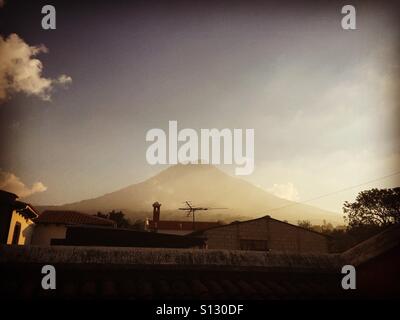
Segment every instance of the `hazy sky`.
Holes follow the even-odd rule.
[[[168,120],[177,120],[179,128],[255,128],[255,172],[243,178],[284,198],[301,201],[377,178],[400,170],[399,117],[399,57],[398,10],[369,3],[357,4],[357,30],[343,30],[340,23],[342,2],[313,6],[306,4],[245,4],[234,2],[214,4],[137,4],[130,2],[89,2],[83,7],[78,1],[69,1],[69,6],[56,1],[46,1],[55,5],[57,12],[57,30],[41,30],[40,1],[6,1],[0,12],[0,33],[5,40],[13,32],[26,44],[33,46],[43,45],[49,50],[35,53],[43,65],[42,73],[31,83],[10,91],[0,107],[1,133],[0,185],[7,183],[21,188],[29,201],[44,204],[60,204],[97,196],[143,180],[167,167],[148,165],[145,158],[147,129],[168,127]],[[343,200],[352,200],[362,188],[399,186],[399,175],[309,203],[323,208],[340,212]],[[225,166],[223,170],[233,174],[234,166]],[[8,48],[11,57],[14,52],[3,42],[3,51]],[[49,95],[37,94],[42,88]],[[43,79],[51,79],[47,87]]]

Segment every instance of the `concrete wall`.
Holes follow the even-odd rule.
[[[14,210],[12,213],[8,235],[7,240],[7,244],[12,244],[12,241],[14,233],[15,225],[19,222],[21,226],[20,233],[18,240],[18,245],[28,245],[31,243],[31,239],[33,228],[33,222],[29,219],[25,218]]]
[[[34,228],[31,244],[34,245],[50,245],[51,243],[51,239],[65,239],[66,237],[66,230],[67,230],[66,226],[62,225],[50,224],[36,224]]]
[[[209,249],[227,249],[238,250],[242,248],[243,244],[243,240],[253,240],[256,242],[264,241],[271,252],[321,253],[328,253],[328,242],[326,237],[320,234],[286,223],[266,217],[248,221],[207,230],[203,233],[207,238],[207,244]]]

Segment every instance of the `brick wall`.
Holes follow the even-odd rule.
[[[262,240],[267,241],[269,250],[275,252],[294,252],[301,253],[312,252],[319,253],[328,252],[328,242],[326,237],[320,234],[286,223],[271,218],[265,217],[262,218],[211,229],[205,231],[204,234],[208,239],[207,243],[209,249],[241,249],[240,240]]]

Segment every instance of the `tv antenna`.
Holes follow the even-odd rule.
[[[186,204],[186,207],[178,208],[178,209],[183,211],[187,211],[187,216],[188,218],[191,214],[192,215],[193,221],[193,231],[195,228],[195,215],[196,211],[218,210],[223,209],[229,209],[227,208],[208,207],[199,207],[193,206],[192,202],[190,201],[185,201],[184,204]]]

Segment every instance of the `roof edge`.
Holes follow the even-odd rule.
[[[241,221],[233,222],[226,224],[213,227],[202,230],[196,231],[190,234],[196,235],[209,230],[235,225],[247,223],[263,219],[268,219],[273,220],[277,222],[289,225],[296,228],[315,233],[321,236],[323,236],[327,238],[332,238],[332,237],[326,234],[313,230],[309,229],[280,220],[273,218],[269,215],[266,215],[261,217],[253,219]]]

